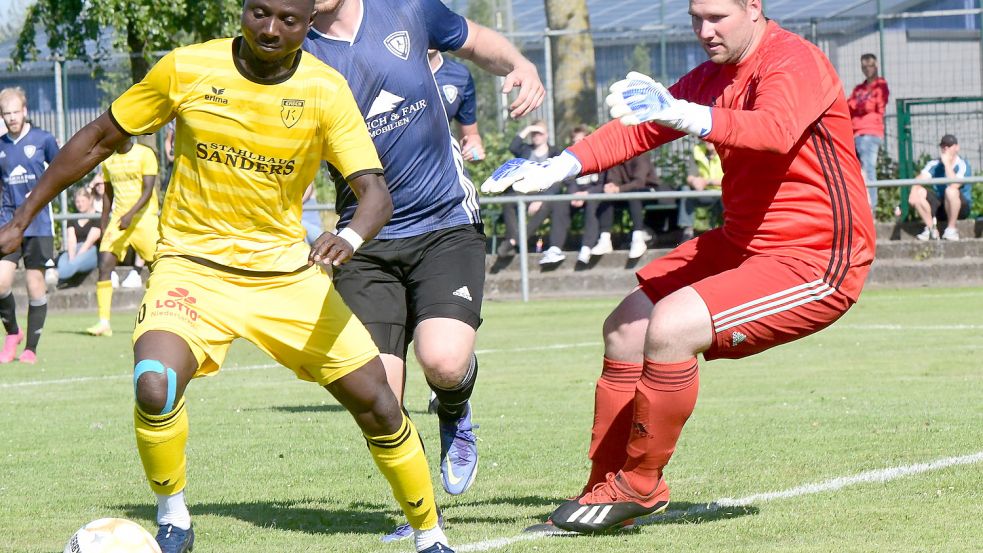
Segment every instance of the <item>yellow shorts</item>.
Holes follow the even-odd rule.
[[[154,264],[145,295],[138,312],[133,342],[149,330],[166,331],[178,335],[189,345],[199,364],[195,377],[217,373],[233,340],[240,337],[250,341],[278,362],[294,371],[299,379],[326,385],[361,367],[379,354],[369,334],[357,317],[352,314],[336,290],[330,277],[318,265],[294,274],[279,276],[244,276],[210,268],[180,257],[162,257]]]
[[[137,254],[146,261],[153,260],[159,235],[157,214],[148,210],[139,219],[135,219],[126,230],[119,230],[119,218],[114,215],[110,217],[106,230],[101,240],[99,251],[113,253],[117,259],[121,259],[125,256],[128,247],[133,246]]]

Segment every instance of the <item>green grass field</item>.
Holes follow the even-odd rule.
[[[579,489],[588,471],[586,452],[592,415],[593,384],[600,370],[600,324],[617,299],[487,304],[479,344],[482,363],[474,417],[479,426],[481,466],[476,484],[465,496],[437,495],[448,519],[448,534],[459,551],[562,552],[669,551],[865,551],[980,551],[983,539],[983,454],[954,465],[903,476],[904,467],[983,452],[983,288],[870,291],[838,324],[813,337],[740,361],[717,361],[702,366],[700,399],[667,472],[675,515],[630,532],[610,536],[521,539],[523,527],[541,521],[561,499]],[[401,519],[351,419],[322,388],[298,381],[245,342],[234,346],[221,375],[193,382],[187,394],[191,417],[188,498],[197,529],[197,552],[411,552],[410,542],[384,545],[377,538]],[[86,521],[106,516],[131,518],[153,531],[156,506],[142,473],[132,436],[131,315],[117,314],[112,339],[82,336],[93,315],[50,316],[36,366],[0,365],[0,552],[60,552],[69,536]],[[438,489],[436,417],[424,413],[427,391],[417,367],[412,365],[406,402],[427,444]],[[846,485],[833,479],[884,469],[882,481]],[[730,507],[699,509],[721,498],[735,499]],[[826,483],[829,489],[799,487]]]

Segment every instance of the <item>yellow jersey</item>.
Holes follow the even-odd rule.
[[[161,236],[157,256],[178,255],[194,256],[235,269],[262,272],[292,271],[306,264],[309,252],[301,222],[303,193],[318,172],[321,160],[326,160],[349,180],[365,173],[382,173],[381,164],[348,84],[339,73],[307,53],[299,51],[293,71],[283,78],[265,81],[251,80],[240,71],[232,54],[243,38],[214,40],[173,50],[159,61],[143,79],[114,101],[109,114],[122,130],[132,135],[154,132],[176,117],[175,161],[161,216]]]
[[[125,153],[115,152],[102,163],[102,172],[104,179],[112,185],[113,196],[112,215],[117,218],[128,212],[139,199],[142,193],[144,176],[157,176],[159,168],[157,158],[153,150],[146,146],[136,143]],[[148,209],[157,210],[159,206],[155,188],[149,200],[134,218],[139,219]]]

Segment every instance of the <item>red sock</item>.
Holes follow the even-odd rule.
[[[623,470],[632,488],[641,495],[649,495],[654,491],[662,475],[662,471],[672,455],[682,428],[695,407],[699,385],[698,363],[696,357],[677,363],[657,363],[646,358],[642,375],[637,387],[634,404],[633,422],[627,449],[628,459]]]
[[[590,491],[595,484],[605,481],[606,473],[616,472],[623,467],[627,458],[626,448],[631,427],[632,406],[638,381],[642,374],[642,364],[611,360],[605,357],[601,374],[596,386],[594,420],[589,455],[592,462],[591,472],[584,491]]]

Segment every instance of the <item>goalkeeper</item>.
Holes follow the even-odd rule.
[[[745,357],[817,332],[834,322],[857,301],[874,255],[874,231],[860,167],[854,152],[851,123],[842,84],[827,58],[813,45],[764,17],[761,0],[690,0],[695,33],[710,58],[668,89],[637,72],[612,85],[608,103],[615,120],[555,157],[538,164],[518,159],[505,164],[482,186],[486,192],[512,187],[520,192],[540,191],[559,179],[601,171],[689,133],[716,145],[723,165],[724,225],[686,242],[637,272],[639,284],[604,322],[604,358],[595,396],[595,414],[590,447],[591,472],[579,496],[558,506],[549,522],[565,530],[588,532],[620,527],[636,517],[665,509],[670,493],[663,472],[696,401],[699,376],[697,354],[706,360]]]

